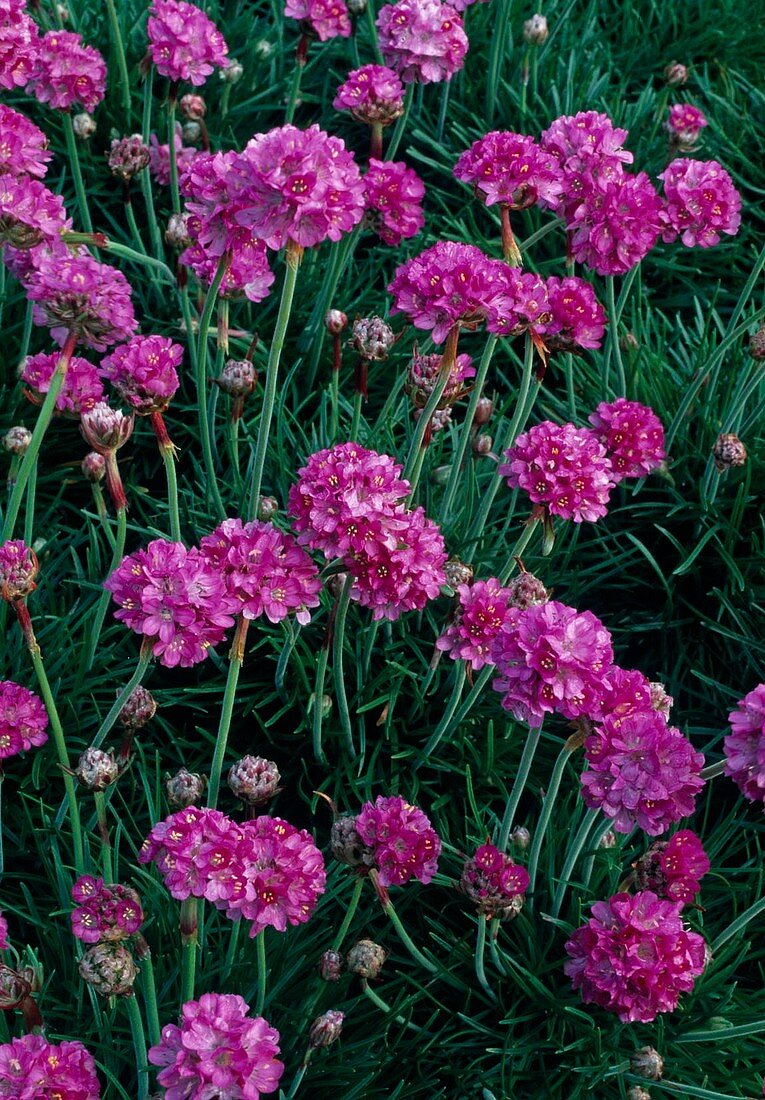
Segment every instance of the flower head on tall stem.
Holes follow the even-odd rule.
[[[200,8],[183,0],[154,0],[151,6],[147,29],[151,59],[159,74],[174,82],[187,81],[196,86],[203,85],[216,67],[226,68],[228,48],[222,34]]]
[[[93,409],[103,398],[103,385],[95,365],[77,356],[71,356],[63,384],[56,398],[55,412],[76,417]],[[25,358],[20,367],[19,378],[25,385],[25,396],[36,405],[42,404],[60,359],[60,353],[39,353]]]
[[[701,161],[679,158],[672,161],[659,177],[664,185],[665,203],[661,212],[662,236],[665,241],[674,241],[678,235],[685,246],[707,248],[718,244],[722,234],[735,235],[740,227],[741,217],[741,198],[730,176],[717,161]]]
[[[338,37],[348,38],[352,30],[352,24],[345,0],[286,0],[284,13],[286,17],[298,20],[314,35],[322,42]]]
[[[453,7],[438,0],[398,0],[379,9],[376,21],[379,45],[385,62],[396,71],[404,83],[424,83],[447,81],[462,68],[468,48],[468,42],[461,17]]]
[[[1,681],[0,686],[0,767],[4,760],[21,752],[25,752],[42,745],[47,741],[48,716],[42,700],[35,694],[26,688],[12,681]]]
[[[383,887],[406,884],[414,877],[424,884],[429,883],[436,872],[441,846],[440,840],[424,812],[399,796],[378,796],[375,801],[365,803],[354,821],[354,829],[365,846],[364,865],[377,868],[379,884]]]
[[[79,1041],[64,1041],[59,1044],[52,1043],[39,1034],[27,1034],[0,1046],[0,1096],[11,1100],[21,1097],[61,1097],[66,1100],[98,1100],[101,1094],[94,1059]]]
[[[0,175],[44,177],[52,154],[48,147],[48,139],[42,130],[23,114],[4,104],[0,104],[0,131],[4,135],[0,147]]]
[[[541,203],[561,213],[569,220],[580,203],[603,182],[620,178],[623,174],[623,165],[632,163],[634,155],[622,146],[628,135],[626,130],[615,127],[607,115],[592,110],[571,116],[559,116],[541,136],[540,146],[558,160],[562,189],[556,201]]]
[[[39,570],[38,561],[34,551],[21,540],[9,540],[0,545],[0,598],[9,602],[26,599],[36,588],[36,578]]]
[[[637,402],[618,398],[611,403],[601,402],[589,418],[595,433],[605,448],[612,468],[614,481],[620,481],[628,477],[643,477],[660,467],[665,458],[663,425],[652,409]]]
[[[179,381],[177,370],[183,360],[183,348],[166,337],[155,335],[147,336],[135,335],[128,343],[117,346],[102,360],[100,374],[111,382],[120,398],[140,415],[148,415],[153,412],[164,410],[178,389]]]
[[[725,774],[732,778],[746,799],[765,804],[765,684],[759,684],[739,701],[736,707],[728,716],[730,731],[724,739],[725,765]]]
[[[487,206],[499,204],[513,210],[525,209],[538,203],[554,208],[558,204],[563,188],[561,169],[557,159],[535,142],[531,137],[508,131],[492,131],[473,143],[470,148],[461,154],[454,168],[456,178],[472,185],[475,193]]]
[[[404,88],[399,78],[393,70],[383,65],[369,64],[351,72],[338,89],[333,102],[333,107],[337,110],[349,110],[354,118],[371,126],[377,124],[381,126],[389,125],[403,114],[404,106]]]
[[[68,111],[78,104],[91,114],[105,96],[107,69],[103,56],[94,47],[84,45],[78,33],[60,30],[50,30],[39,38],[34,67],[26,90],[43,103],[48,103],[55,108]]]

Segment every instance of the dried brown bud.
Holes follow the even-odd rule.
[[[516,826],[512,831],[510,835],[511,841],[515,847],[524,850],[529,847],[531,840],[531,836],[530,832],[527,828],[520,826]]]
[[[276,498],[268,496],[260,496],[257,511],[257,518],[262,522],[269,522],[279,513],[279,504]]]
[[[444,571],[446,582],[451,588],[456,590],[457,586],[468,584],[472,581],[474,574],[474,570],[472,565],[464,563],[457,557],[448,559],[444,566]]]
[[[84,112],[73,115],[72,121],[72,125],[75,135],[82,140],[88,140],[95,132],[97,126],[95,121],[92,116]]]
[[[112,140],[110,151],[107,156],[108,165],[113,175],[126,181],[130,180],[148,166],[150,158],[149,148],[143,141],[141,134],[134,134],[123,138]]]
[[[365,979],[373,979],[378,976],[387,956],[386,950],[380,945],[368,939],[359,941],[351,948],[346,957],[346,964],[349,971]]]
[[[485,434],[478,434],[472,440],[472,449],[474,453],[484,456],[490,454],[492,450],[493,442],[492,436]]]
[[[197,773],[191,773],[184,766],[174,775],[166,778],[166,792],[169,804],[175,808],[185,808],[199,803],[203,797],[207,781],[205,776]]]
[[[235,796],[251,806],[269,800],[278,790],[280,778],[279,770],[274,762],[261,757],[246,755],[232,766],[228,775],[228,784]]]
[[[219,71],[220,78],[225,82],[231,84],[237,83],[242,78],[244,70],[242,64],[235,59],[230,58],[227,65]]]
[[[627,1100],[651,1100],[651,1094],[646,1090],[639,1086],[632,1086],[627,1093]]]
[[[339,335],[348,326],[348,316],[343,312],[336,309],[329,309],[325,315],[324,322],[327,331],[332,335]]]
[[[748,346],[748,352],[751,358],[757,361],[761,361],[765,360],[765,327],[759,327],[757,331],[750,338]]]
[[[106,455],[120,449],[129,439],[134,427],[134,414],[125,415],[121,410],[112,409],[106,402],[98,402],[92,409],[81,413],[80,429],[87,443],[99,454]]]
[[[182,131],[183,142],[187,145],[193,145],[202,139],[202,127],[200,123],[196,121],[187,121],[183,124]]]
[[[99,943],[87,949],[79,962],[79,972],[84,981],[90,985],[102,996],[127,996],[132,994],[137,974],[137,970],[130,951],[120,944]]]
[[[201,95],[189,93],[181,97],[179,104],[182,115],[186,118],[194,121],[198,121],[204,119],[206,112],[206,104],[204,99]]]
[[[248,396],[254,391],[257,379],[257,373],[252,363],[248,360],[238,360],[230,359],[226,363],[220,376],[216,381],[220,388],[234,398],[244,398]]]
[[[340,862],[352,867],[356,867],[364,864],[367,848],[357,831],[355,825],[356,819],[354,815],[340,815],[333,823],[330,836],[330,847],[333,855]]]
[[[747,460],[747,449],[735,433],[723,433],[718,438],[712,450],[716,468],[721,473],[731,468],[744,466]]]
[[[664,73],[664,77],[667,84],[671,86],[679,86],[683,85],[687,82],[689,75],[688,68],[683,64],[676,62],[672,62],[666,66]]]
[[[601,837],[598,846],[603,849],[613,849],[617,843],[617,837],[615,831],[609,830]]]
[[[525,610],[532,606],[543,604],[549,601],[550,594],[541,581],[532,574],[526,571],[522,571],[508,583],[507,588],[510,594],[509,601],[512,606]]]
[[[309,1033],[309,1048],[314,1049],[329,1046],[340,1037],[344,1019],[344,1013],[338,1010],[329,1010],[315,1019],[311,1025]]]
[[[320,961],[319,968],[320,975],[325,981],[332,982],[339,981],[343,968],[343,957],[339,952],[332,950],[328,950],[322,954]]]
[[[88,748],[81,755],[74,774],[79,782],[87,789],[95,791],[103,791],[117,780],[119,773],[119,767],[111,752],[105,752],[96,748]]]
[[[631,1069],[637,1075],[650,1080],[660,1080],[663,1072],[663,1058],[652,1046],[644,1046],[636,1051],[631,1057]]]
[[[191,243],[191,238],[188,227],[190,215],[187,213],[175,213],[170,216],[165,233],[165,240],[169,246],[179,249],[187,248]]]
[[[139,685],[133,691],[119,714],[118,721],[128,730],[135,731],[146,725],[153,717],[157,709],[157,702],[148,690]]]
[[[26,453],[33,434],[25,427],[21,426],[14,426],[7,431],[3,437],[3,448],[12,455],[22,456]]]
[[[389,325],[378,316],[372,316],[364,318],[357,318],[354,322],[352,328],[352,337],[348,344],[364,359],[371,361],[383,361],[387,358],[395,340],[395,335]]]
[[[491,420],[494,409],[494,403],[488,398],[482,397],[477,401],[473,422],[477,426],[484,426]]]
[[[533,15],[530,19],[524,22],[523,31],[523,35],[524,39],[528,44],[536,46],[542,45],[547,39],[549,34],[548,22],[544,15],[538,13]]]
[[[106,466],[104,456],[94,451],[90,451],[82,461],[81,468],[84,476],[89,482],[96,483],[104,479],[106,471]]]

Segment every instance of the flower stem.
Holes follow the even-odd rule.
[[[606,280],[607,310],[609,322],[609,334],[608,347],[605,360],[606,365],[604,383],[608,385],[607,372],[612,352],[615,360],[617,373],[617,396],[626,397],[626,379],[618,332],[619,320],[616,307],[614,283],[614,275],[607,275]]]
[[[354,885],[354,889],[342,923],[338,931],[332,944],[332,951],[339,951],[351,924],[359,903],[364,884],[364,878],[359,876]]]
[[[540,740],[541,728],[541,726],[530,727],[528,733],[511,792],[508,798],[499,833],[498,847],[502,853],[506,851],[515,815],[528,779],[532,763]]]
[[[438,965],[424,955],[415,944],[404,927],[384,887],[380,886],[377,868],[372,868],[368,874],[374,884],[384,912],[390,920],[404,945],[414,960],[425,969],[434,975],[440,971]]]
[[[255,1010],[255,1015],[258,1016],[262,1015],[265,1003],[268,973],[265,940],[265,929],[261,929],[256,938],[257,954],[257,966],[258,988]]]
[[[158,260],[162,260],[165,255],[154,206],[151,176],[149,170],[145,170],[140,174],[142,194],[146,208],[146,215],[149,226],[153,253]],[[153,89],[154,69],[151,65],[144,82],[144,94],[142,124],[142,140],[145,145],[150,145],[151,117],[153,98]]]
[[[149,1037],[151,1045],[158,1045],[161,1038],[161,1031],[157,998],[155,976],[151,951],[147,950],[141,960],[142,986],[148,1026]]]
[[[221,776],[228,740],[240,671],[242,667],[249,621],[240,615],[237,622],[237,626],[229,656],[229,666],[219,725],[210,773],[207,802],[208,808],[216,808],[219,793]]]
[[[405,93],[403,113],[396,122],[387,152],[386,160],[393,160],[395,157],[404,134],[408,120],[412,105],[415,85],[413,83],[408,85]]]
[[[747,924],[765,910],[765,898],[761,898],[746,910],[720,933],[712,943],[712,953],[715,954],[725,942],[745,928]]]
[[[375,11],[374,6],[371,2],[366,4],[365,9],[365,13],[371,44],[375,54],[375,60],[377,64],[382,65],[385,63],[379,46],[375,18]]]
[[[149,1075],[145,1033],[142,1017],[136,996],[132,993],[125,998],[131,1028],[132,1038],[136,1061],[136,1068],[138,1080],[138,1093],[137,1100],[144,1100],[148,1097]]]
[[[467,673],[467,663],[462,661],[456,667],[453,690],[440,721],[411,769],[415,771],[427,761],[444,736],[459,704]]]
[[[329,641],[327,640],[321,647],[318,654],[317,662],[315,688],[313,700],[312,732],[314,756],[318,763],[326,764],[326,756],[324,752],[322,743],[323,703],[324,687],[329,655]]]
[[[181,988],[181,1006],[194,998],[198,941],[198,899],[194,897],[187,897],[181,904],[181,913],[180,922],[181,926],[182,946]]]
[[[101,857],[104,881],[107,885],[115,882],[114,875],[111,844],[109,837],[108,824],[106,816],[106,801],[103,791],[93,791],[101,844]]]
[[[450,328],[441,359],[434,387],[423,409],[415,429],[403,473],[403,478],[410,481],[411,486],[409,496],[411,500],[416,489],[422,464],[422,453],[427,445],[426,440],[432,417],[437,408],[456,362],[458,342],[460,329],[458,324]]]
[[[352,422],[349,438],[352,441],[358,441],[359,431],[361,422],[363,399],[363,394],[356,392],[354,396],[354,402]]]
[[[208,335],[212,316],[220,286],[225,276],[229,262],[229,255],[224,255],[220,260],[214,277],[207,291],[199,324],[198,343],[196,358],[196,383],[199,425],[207,484],[211,492],[219,519],[225,518],[225,511],[217,481],[211,441],[207,401],[207,371]],[[189,331],[188,336],[189,341],[193,341],[193,335]]]
[[[345,578],[339,600],[335,618],[333,638],[333,675],[339,714],[342,728],[344,745],[351,759],[355,759],[356,755],[353,740],[353,734],[349,709],[346,693],[343,666],[343,650],[345,635],[345,626],[351,591],[353,583],[353,578],[349,573]]]
[[[114,0],[106,0],[106,5],[115,54],[116,54],[119,77],[121,105],[124,115],[123,132],[129,132],[130,110],[131,106],[130,95],[130,85],[123,40]]]
[[[257,441],[248,509],[247,512],[249,519],[255,516],[260,495],[271,426],[276,397],[279,366],[288,326],[302,253],[302,247],[289,240],[285,252],[286,267],[281,299],[267,365],[265,388]]]
[[[555,763],[548,788],[543,803],[542,810],[531,845],[528,865],[529,883],[527,902],[528,910],[532,911],[534,907],[534,890],[540,854],[546,831],[549,824],[564,772],[572,751],[567,742],[562,749]]]
[[[173,213],[179,214],[181,209],[178,176],[177,151],[175,142],[176,134],[176,102],[175,95],[171,92],[167,107],[168,119],[168,135],[169,157],[171,202]]]
[[[484,991],[489,995],[491,999],[496,1001],[496,996],[489,984],[486,976],[484,960],[485,956],[487,926],[488,922],[485,916],[478,914],[478,921],[475,954],[475,969],[477,980]]]
[[[95,748],[99,747],[113,727],[122,709],[135,688],[140,685],[149,664],[152,655],[150,646],[142,646],[137,666],[131,678],[119,694],[92,741],[90,747]]]
[[[393,1014],[393,1010],[389,1004],[385,1001],[372,989],[367,980],[363,979],[361,984],[363,992],[368,999],[379,1008],[388,1015]],[[422,1028],[407,1020],[402,1015],[394,1015],[396,1022],[417,1032],[423,1032]],[[290,1096],[294,1095],[291,1092]]]
[[[30,471],[27,487],[25,506],[24,532],[23,539],[27,546],[31,546],[33,541],[36,488],[38,463],[36,460]]]
[[[577,861],[589,838],[591,832],[599,816],[597,811],[588,810],[567,852],[566,857],[555,894],[551,916],[557,917],[561,909],[566,890],[569,884],[569,880]]]
[[[293,122],[299,96],[303,70],[305,66],[305,60],[296,58],[294,66],[285,115],[285,124],[292,124]]]
[[[93,229],[88,203],[81,170],[71,114],[63,111],[63,120],[65,140],[74,184],[81,225],[85,232],[92,233]]]
[[[182,542],[180,520],[177,477],[175,463],[176,448],[171,441],[161,411],[155,411],[150,414],[150,422],[155,434],[165,469],[168,493],[168,504],[171,539],[175,542]]]
[[[89,636],[86,664],[86,669],[90,670],[93,665],[101,633],[111,597],[110,591],[104,590],[100,596],[95,611]],[[117,531],[111,560],[107,574],[107,579],[120,564],[124,555],[127,525],[127,513],[126,508],[119,508],[116,513],[117,523]]]

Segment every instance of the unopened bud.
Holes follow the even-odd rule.
[[[96,483],[104,479],[106,469],[106,464],[103,455],[91,450],[82,461],[81,468],[84,476],[89,482]]]
[[[133,430],[134,414],[125,415],[121,410],[112,409],[106,402],[100,402],[81,414],[80,429],[87,443],[99,454],[105,455],[120,449],[128,440]]]
[[[235,796],[251,806],[271,799],[278,789],[280,778],[279,770],[274,762],[261,757],[246,755],[232,766],[228,775],[228,784]]]
[[[650,1080],[660,1080],[663,1072],[663,1058],[652,1046],[644,1046],[636,1051],[631,1058],[631,1070],[637,1075]]]
[[[352,337],[349,343],[363,359],[370,361],[383,361],[388,358],[389,352],[395,340],[395,335],[389,325],[378,316],[371,316],[364,318],[357,318],[354,322],[352,328]]]
[[[683,85],[687,82],[689,75],[688,68],[683,64],[676,62],[672,62],[666,66],[664,73],[664,77],[667,84],[671,86],[679,86]]]
[[[269,522],[279,513],[279,504],[276,498],[268,496],[261,496],[258,501],[257,514],[257,518],[262,522]]]
[[[620,339],[620,346],[623,351],[629,353],[636,351],[639,347],[639,343],[635,335],[630,331],[626,331]]]
[[[72,121],[72,125],[75,135],[82,140],[88,140],[93,134],[97,127],[96,123],[92,116],[84,112],[73,115]]]
[[[327,718],[332,711],[333,707],[333,702],[331,694],[323,693],[318,701],[318,704],[321,708],[322,719]],[[313,711],[313,707],[317,705],[317,700],[315,692],[310,694],[308,708],[309,712]]]
[[[542,45],[547,39],[549,34],[548,22],[544,15],[538,13],[533,15],[530,19],[524,22],[523,31],[523,37],[528,44],[536,46]]]
[[[332,826],[330,836],[330,846],[333,856],[340,862],[352,867],[358,867],[364,863],[367,852],[367,848],[356,829],[356,819],[354,815],[342,815],[337,817]]]
[[[508,583],[507,587],[509,594],[509,603],[513,606],[525,610],[532,606],[543,604],[549,601],[550,594],[541,581],[532,574],[526,571],[522,571]]]
[[[226,66],[219,71],[220,78],[225,82],[233,85],[239,82],[243,75],[244,70],[242,64],[235,59],[231,58]]]
[[[201,139],[202,133],[202,129],[200,123],[196,121],[187,121],[183,124],[182,131],[182,137],[186,145],[192,145],[196,143]]]
[[[347,7],[350,14],[357,16],[364,14],[367,8],[367,0],[347,0]]]
[[[336,573],[331,575],[327,578],[326,587],[329,593],[336,599],[340,597],[347,577],[347,573]]]
[[[87,949],[79,962],[79,972],[84,981],[95,989],[103,997],[131,995],[137,975],[137,970],[130,951],[120,944],[108,943],[99,943]]]
[[[609,829],[600,839],[598,846],[603,849],[613,849],[617,843],[617,837],[615,832]]]
[[[765,327],[760,327],[750,338],[748,346],[748,352],[751,358],[757,361],[761,361],[765,360]]]
[[[346,964],[349,971],[365,979],[373,979],[378,976],[387,956],[386,950],[380,945],[368,939],[359,941],[351,948],[346,957]]]
[[[220,376],[216,381],[220,388],[234,398],[243,398],[248,396],[254,391],[257,379],[257,373],[252,363],[248,360],[238,360],[230,359],[226,363]]]
[[[332,950],[328,950],[322,954],[319,966],[319,971],[323,980],[330,982],[336,982],[340,980],[341,975],[343,968],[343,957],[339,952]]]
[[[273,44],[266,39],[259,39],[254,44],[253,49],[256,56],[263,60],[268,60],[273,55],[274,49]]]
[[[648,1091],[639,1086],[632,1086],[627,1093],[627,1100],[652,1100],[651,1095]]]
[[[150,155],[149,148],[143,141],[141,133],[133,135],[112,141],[110,151],[107,156],[108,165],[113,175],[126,181],[130,180],[149,165]]]
[[[165,239],[168,245],[175,248],[182,249],[187,247],[191,244],[191,239],[188,226],[190,215],[187,213],[175,213],[170,216],[165,233]]]
[[[96,748],[88,748],[81,755],[74,774],[81,785],[90,790],[98,792],[103,791],[117,780],[119,773],[119,767],[111,752],[105,752]]]
[[[172,807],[182,809],[199,803],[203,797],[207,782],[206,777],[200,774],[190,772],[183,766],[176,774],[166,779],[166,791],[168,802]]]
[[[3,448],[12,455],[21,456],[25,454],[31,441],[32,434],[26,427],[20,426],[14,426],[7,431],[3,437]]]
[[[492,436],[485,434],[475,435],[472,441],[472,449],[476,454],[484,456],[490,454],[492,450],[493,442]]]
[[[482,426],[488,423],[492,417],[494,409],[494,404],[489,398],[481,397],[477,403],[473,419],[473,423],[478,426]]]
[[[652,709],[658,712],[668,719],[674,702],[673,697],[669,696],[664,685],[660,682],[649,682],[650,694],[650,702]]]
[[[324,323],[327,330],[331,335],[338,335],[347,327],[348,321],[347,315],[342,311],[335,309],[330,309],[325,315]]]
[[[156,700],[148,690],[139,685],[133,691],[119,714],[118,721],[128,730],[135,731],[145,726],[155,715],[157,708]]]
[[[181,97],[179,104],[181,112],[186,119],[197,121],[204,119],[206,112],[206,104],[204,99],[201,95],[189,93]]]
[[[448,465],[442,465],[435,468],[431,471],[429,481],[436,486],[444,486],[448,483],[451,471],[451,467]]]
[[[745,465],[747,460],[747,451],[745,446],[736,434],[730,433],[723,433],[718,438],[713,449],[713,456],[716,468],[721,473],[733,467],[740,467]]]
[[[510,837],[511,841],[515,847],[524,850],[529,847],[531,840],[531,835],[529,830],[522,826],[516,826],[511,832]]]
[[[444,573],[446,582],[451,588],[456,590],[459,586],[468,584],[472,581],[474,574],[474,570],[472,565],[464,563],[457,557],[453,557],[446,561],[444,568]]]
[[[309,1033],[309,1048],[316,1049],[328,1046],[335,1042],[341,1035],[344,1018],[344,1013],[338,1010],[329,1010],[315,1019],[311,1025]]]

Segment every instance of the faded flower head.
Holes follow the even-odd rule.
[[[55,408],[58,413],[79,417],[83,413],[92,410],[98,403],[103,401],[103,385],[95,365],[77,356],[70,356],[63,383],[56,398]],[[22,361],[19,378],[28,388],[25,393],[34,404],[41,405],[62,356],[58,352],[33,354]]]
[[[125,415],[121,410],[114,409],[104,401],[100,401],[81,413],[80,428],[84,438],[94,451],[103,455],[111,454],[126,444],[132,434],[134,423],[134,414]]]
[[[197,87],[203,84],[216,67],[226,68],[228,48],[222,34],[198,6],[179,0],[154,0],[151,7],[147,28],[151,58],[159,73],[172,81],[188,81]]]
[[[648,851],[635,865],[635,880],[639,889],[649,889],[658,895],[683,904],[692,902],[700,890],[701,880],[710,870],[710,862],[698,836],[692,830],[679,830],[668,842],[658,841],[651,845]]]
[[[525,41],[530,45],[538,46],[543,44],[547,39],[549,34],[548,21],[544,15],[537,13],[523,23],[523,36]]]
[[[652,1046],[645,1046],[635,1051],[630,1060],[630,1065],[633,1072],[642,1077],[649,1080],[659,1080],[662,1075],[664,1062],[660,1054]]]
[[[230,359],[225,363],[222,373],[216,381],[220,388],[231,397],[237,399],[242,399],[250,395],[255,389],[257,378],[257,373],[252,363],[247,360],[238,360]]]
[[[651,408],[634,401],[618,398],[611,403],[601,402],[589,418],[595,433],[605,448],[612,467],[614,482],[629,477],[643,477],[660,467],[665,458],[663,425]]]
[[[408,803],[400,796],[378,796],[374,803],[367,802],[355,819],[355,829],[368,850],[371,863],[377,870],[381,886],[402,885],[414,877],[424,884],[429,883],[436,872],[441,843],[428,818],[420,809]]]
[[[731,732],[724,738],[724,750],[726,759],[725,774],[732,778],[746,799],[765,804],[765,684],[759,684],[738,702],[736,708],[728,716]]]
[[[437,384],[443,359],[441,354],[421,355],[415,350],[409,365],[407,378],[404,387],[417,408],[423,409]],[[472,365],[472,358],[466,354],[459,354],[451,365],[449,376],[437,408],[449,407],[468,393],[467,382],[476,375],[475,369]]]
[[[78,967],[80,975],[87,984],[92,986],[102,997],[131,996],[137,975],[137,971],[131,952],[119,943],[105,943],[96,943],[87,949],[81,957]]]
[[[49,31],[40,37],[33,71],[26,90],[41,102],[48,103],[55,108],[67,111],[79,103],[87,112],[93,112],[105,96],[107,72],[105,60],[96,48],[84,45],[79,34],[56,29]]]
[[[388,952],[380,945],[371,940],[361,939],[349,951],[346,957],[346,963],[348,970],[363,979],[370,980],[377,978],[387,957]]]
[[[126,137],[113,139],[107,158],[108,165],[113,175],[127,182],[147,167],[150,161],[150,153],[149,146],[144,143],[141,134],[134,134]]]
[[[47,740],[48,716],[42,700],[35,694],[26,688],[12,681],[6,680],[0,682],[0,762],[23,751],[43,745]]]
[[[183,360],[183,348],[166,337],[155,335],[146,336],[136,335],[127,343],[114,348],[111,353],[102,360],[101,375],[110,381],[121,399],[139,415],[147,415],[165,408],[178,389],[179,381],[177,370]]]
[[[132,692],[119,714],[118,721],[126,729],[134,732],[143,727],[154,717],[157,709],[157,703],[152,694],[146,689],[138,685]]]
[[[523,610],[533,606],[546,603],[550,598],[550,593],[539,579],[531,573],[522,568],[520,573],[509,581],[506,588],[510,606]]]
[[[352,327],[352,337],[348,344],[360,354],[361,358],[370,362],[387,360],[389,352],[395,341],[395,335],[390,327],[382,318],[375,316],[356,318]]]
[[[684,64],[673,61],[667,65],[664,71],[664,77],[667,84],[671,86],[680,86],[685,84],[689,77],[689,73],[688,69]]]
[[[183,766],[177,773],[167,778],[165,786],[168,802],[171,807],[184,809],[199,803],[203,797],[206,784],[206,777],[200,774],[190,772]]]
[[[309,1048],[314,1049],[328,1046],[336,1041],[341,1035],[344,1018],[344,1013],[337,1010],[328,1010],[312,1022],[309,1032]]]
[[[116,781],[119,775],[119,767],[112,753],[103,751],[97,748],[89,747],[81,755],[74,774],[81,785],[90,790],[101,792]]]
[[[30,430],[23,426],[14,426],[5,433],[2,440],[3,448],[10,454],[17,457],[22,456],[26,453],[32,438],[32,434]]]
[[[507,619],[510,605],[510,594],[495,577],[484,581],[478,580],[471,584],[462,584],[458,587],[459,609],[454,619],[436,642],[437,649],[448,652],[453,660],[466,660],[475,672],[491,662],[491,647]]]
[[[460,887],[476,904],[478,912],[487,919],[511,919],[516,916],[522,906],[525,892],[529,884],[529,876],[526,869],[514,863],[512,859],[488,842],[476,849],[474,856],[466,860],[461,874]]]
[[[97,128],[97,124],[93,116],[85,112],[80,112],[72,118],[72,127],[75,134],[81,141],[86,141],[92,137]]]
[[[343,966],[344,962],[343,957],[338,951],[332,950],[327,950],[322,955],[320,959],[319,972],[323,980],[330,982],[334,982],[339,981],[342,975]]]
[[[72,931],[75,937],[88,944],[119,941],[137,933],[144,919],[139,897],[135,891],[119,884],[105,884],[103,879],[84,875],[78,878],[72,888],[71,895],[76,907],[71,914]]]
[[[277,766],[273,761],[260,757],[246,755],[237,761],[231,768],[228,774],[228,785],[236,797],[251,805],[267,801],[272,798],[279,788],[280,774]]]
[[[370,125],[375,124],[388,125],[402,115],[404,107],[403,100],[404,92],[402,83],[396,73],[384,65],[369,64],[351,72],[337,91],[333,104],[335,110],[349,110],[354,118]]]
[[[745,466],[748,457],[746,446],[735,433],[723,433],[718,436],[713,449],[713,456],[716,468],[721,473],[731,468]]]
[[[527,136],[508,131],[492,131],[476,141],[469,149],[462,153],[454,168],[456,178],[471,184],[477,196],[488,205],[498,203],[512,209],[525,209],[539,202],[551,208],[557,207],[563,187],[563,183],[559,164],[556,158]]]
[[[101,1093],[94,1060],[83,1045],[76,1041],[65,1041],[59,1044],[51,1043],[41,1035],[30,1033],[0,1045],[0,1096],[6,1100],[18,1100],[22,1097],[62,1098],[62,1100],[99,1100]]]
[[[663,240],[672,242],[678,235],[687,247],[711,247],[719,243],[722,234],[735,235],[740,227],[741,217],[741,198],[730,176],[717,161],[701,161],[679,158],[672,161],[659,177],[664,183],[665,203],[661,214]]]
[[[468,43],[461,17],[453,7],[438,0],[398,0],[379,9],[376,21],[379,45],[385,62],[396,71],[404,83],[426,83],[450,80],[453,74],[462,68],[468,48]]]
[[[26,598],[35,590],[38,571],[38,561],[34,551],[21,540],[9,540],[0,545],[0,597],[8,602]]]

